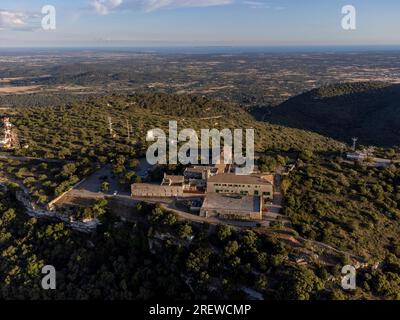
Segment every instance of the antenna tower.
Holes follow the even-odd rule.
[[[113,129],[113,126],[112,119],[109,115],[108,117],[109,131],[111,137],[114,138],[115,136]]]
[[[356,146],[358,139],[359,138],[356,137],[352,138],[353,144],[353,151],[356,151]]]
[[[127,131],[128,141],[130,140],[131,134],[131,126],[128,120],[129,119],[126,119],[126,123]]]

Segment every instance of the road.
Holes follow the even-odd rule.
[[[287,218],[287,217],[281,214],[280,214],[282,207],[283,200],[283,196],[281,190],[281,182],[282,178],[281,174],[277,173],[275,176],[274,180],[274,189],[275,187],[273,203],[271,203],[267,206],[268,212],[264,213],[263,214],[263,220],[260,224],[265,227],[269,227],[272,221],[273,222],[278,221],[282,221],[287,223],[290,222]]]

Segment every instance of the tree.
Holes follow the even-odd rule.
[[[106,181],[104,181],[101,185],[101,191],[103,192],[107,192],[109,191],[110,183]]]
[[[258,277],[257,275],[256,284],[255,282],[256,287],[260,290],[266,290],[268,286],[268,280],[266,275],[262,274],[261,273]]]
[[[277,165],[277,163],[274,157],[263,155],[259,160],[259,167],[262,172],[274,172]]]
[[[167,213],[164,218],[163,223],[169,226],[173,226],[177,221],[177,217],[176,214],[172,213]]]
[[[121,166],[125,166],[124,165],[126,161],[126,160],[125,156],[122,155],[118,155],[116,159],[116,161],[117,165]]]
[[[268,256],[264,251],[257,256],[257,263],[260,270],[265,271],[267,270],[269,261],[268,258]]]
[[[155,224],[159,222],[162,218],[164,215],[164,211],[160,206],[156,206],[151,212],[149,219],[150,223]]]
[[[129,167],[133,169],[136,169],[138,167],[139,163],[140,162],[136,159],[131,159],[129,162]]]
[[[217,226],[216,230],[218,238],[221,241],[223,241],[228,238],[232,236],[233,230],[231,226],[221,224]]]
[[[284,177],[281,182],[281,186],[282,192],[285,196],[287,194],[290,187],[290,180],[285,177]]]
[[[257,247],[258,237],[256,233],[250,230],[246,230],[242,236],[242,241],[243,245],[247,248],[248,251],[253,251],[257,249]]]
[[[141,181],[140,177],[136,175],[137,174],[133,171],[130,171],[125,174],[125,180],[127,184],[140,183]]]
[[[313,291],[322,289],[323,286],[319,278],[315,275],[313,271],[304,267],[294,267],[287,270],[284,275],[285,279],[283,284],[280,289],[280,298],[284,299],[297,300],[309,300]]]
[[[11,208],[9,209],[3,213],[3,215],[0,220],[0,226],[2,226],[2,224],[7,225],[11,224],[15,219],[16,218],[16,214],[15,209]]]
[[[93,207],[93,212],[95,217],[97,218],[101,218],[106,212],[106,208],[108,204],[108,201],[105,199],[101,199],[96,202],[96,203]]]
[[[190,253],[186,261],[186,266],[188,271],[191,272],[198,273],[202,270],[206,270],[208,269],[209,261],[211,254],[210,250],[202,248],[200,248],[195,250],[195,251]]]
[[[225,254],[227,257],[234,256],[238,251],[240,247],[237,241],[229,241],[227,245],[225,246],[224,250]]]
[[[313,157],[314,154],[313,154],[312,150],[304,149],[306,150],[303,150],[300,154],[300,159],[306,162],[310,161]]]
[[[191,225],[189,223],[185,223],[181,225],[180,225],[178,233],[180,238],[182,239],[186,239],[190,237],[191,236],[193,231]]]
[[[70,177],[71,176],[75,173],[77,169],[75,164],[73,163],[67,163],[69,164],[65,164],[62,168],[61,175],[66,178]]]

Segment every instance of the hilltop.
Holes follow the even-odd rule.
[[[349,142],[353,136],[359,137],[359,142],[364,145],[375,145],[385,147],[389,147],[400,144],[400,85],[394,85],[378,82],[362,82],[358,83],[347,83],[325,86],[294,97],[274,108],[270,108],[264,119],[271,123],[312,131],[342,141]]]

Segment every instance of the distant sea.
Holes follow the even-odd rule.
[[[38,53],[42,54],[49,53],[60,53],[89,51],[90,52],[120,52],[143,53],[168,54],[213,54],[270,53],[332,53],[383,52],[400,52],[400,45],[359,45],[355,46],[196,46],[173,46],[169,47],[165,46],[161,47],[74,47],[32,48],[0,48],[0,54],[21,53]]]

